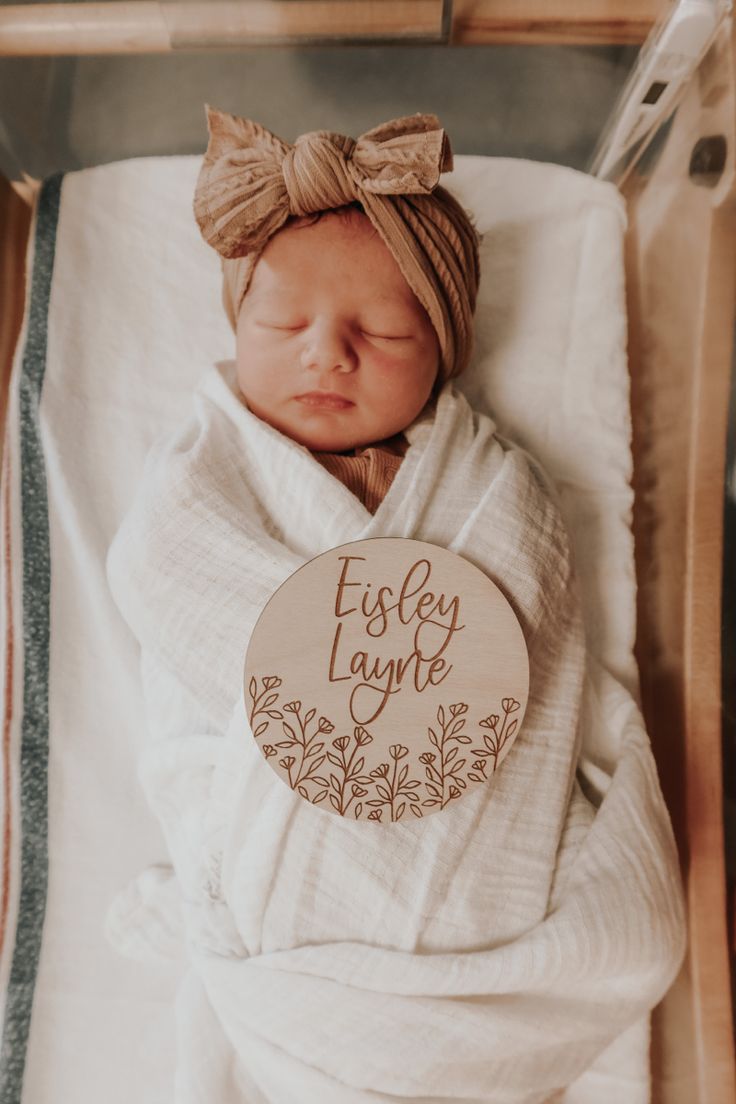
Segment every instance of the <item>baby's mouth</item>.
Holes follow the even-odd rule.
[[[324,409],[339,410],[347,409],[355,404],[352,401],[336,393],[328,392],[321,392],[313,391],[302,395],[296,396],[297,401],[309,406],[319,407]]]

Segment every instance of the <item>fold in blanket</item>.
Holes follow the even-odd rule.
[[[641,1041],[646,1015],[672,983],[685,951],[684,911],[676,849],[643,722],[632,697],[586,652],[569,539],[544,474],[523,451],[500,441],[489,418],[475,411],[449,381],[435,404],[405,431],[410,448],[374,516],[304,448],[253,415],[238,397],[233,361],[206,371],[195,394],[193,417],[149,453],[139,494],[109,550],[108,578],[116,602],[139,641],[150,734],[140,774],[169,846],[177,888],[116,911],[117,944],[150,950],[172,953],[171,930],[179,923],[189,971],[178,1009],[181,1050],[177,1104],[239,1101],[307,1104],[448,1101],[540,1104],[574,1081],[627,1029],[642,1028],[619,1062],[627,1102],[648,1100],[648,1073]],[[503,591],[520,621],[529,653],[530,689],[524,724],[509,755],[491,781],[429,818],[386,825],[333,817],[289,791],[267,766],[249,730],[243,694],[243,659],[254,624],[274,590],[306,561],[334,546],[374,536],[416,538],[450,549],[483,570]],[[575,770],[588,742],[597,743],[601,727],[621,753],[598,809]]]

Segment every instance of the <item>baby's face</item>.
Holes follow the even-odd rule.
[[[241,393],[252,412],[289,437],[315,451],[342,451],[386,438],[406,428],[425,407],[437,374],[440,355],[438,338],[428,316],[401,273],[399,267],[366,216],[355,209],[348,217],[328,213],[312,224],[290,225],[271,238],[257,263],[239,313],[237,329],[237,374]],[[310,392],[328,392],[340,399],[306,397]]]

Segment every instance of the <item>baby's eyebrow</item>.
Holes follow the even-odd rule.
[[[245,296],[252,301],[259,301],[265,298],[273,297],[277,294],[281,294],[275,289],[266,289],[259,287],[260,288],[249,289]]]
[[[255,289],[251,295],[250,291],[246,293],[246,297],[250,297],[252,302],[256,302],[260,303],[265,302],[269,303],[274,302],[280,305],[284,303],[298,305],[303,296],[303,289],[297,288],[271,287],[273,288],[265,288]]]
[[[267,305],[274,305],[298,308],[302,306],[302,302],[304,289],[297,286],[288,286],[254,288],[248,291],[244,300],[249,299],[251,303],[258,306]],[[371,309],[388,307],[396,310],[409,309],[409,304],[397,293],[379,293],[366,297],[362,304],[363,308]]]

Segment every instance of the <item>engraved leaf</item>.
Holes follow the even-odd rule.
[[[321,765],[325,759],[325,755],[322,755],[316,760],[310,764],[307,772],[307,776],[314,777],[312,773],[313,771],[318,769]]]

